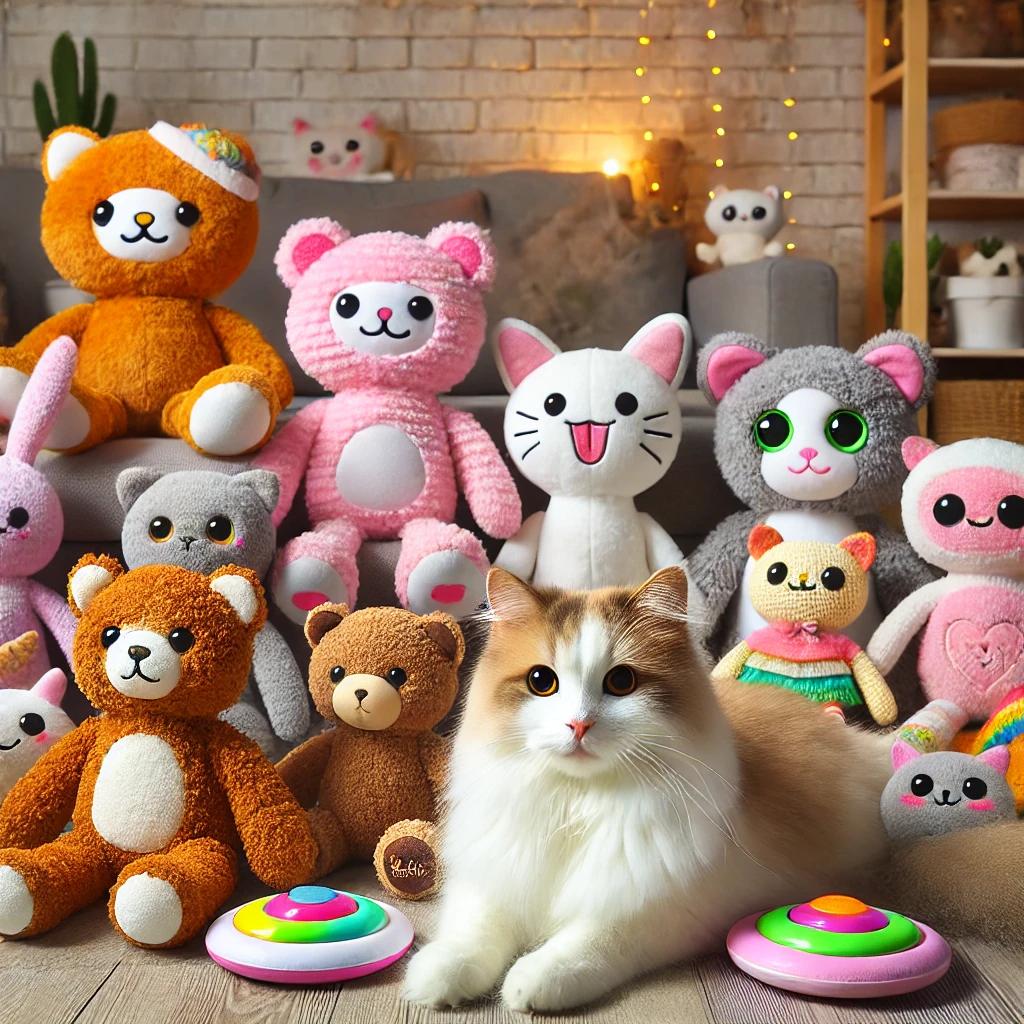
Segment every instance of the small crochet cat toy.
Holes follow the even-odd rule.
[[[705,223],[716,236],[715,244],[697,243],[696,251],[697,258],[708,265],[719,261],[724,267],[781,255],[783,251],[782,243],[772,240],[783,224],[783,205],[778,186],[769,186],[762,191],[747,189],[729,189],[722,184],[712,189],[713,197],[705,212]]]
[[[408,178],[412,175],[413,163],[407,142],[397,133],[384,128],[374,114],[368,113],[358,121],[327,126],[313,124],[303,118],[295,118],[292,123],[294,143],[291,173],[337,180],[390,182],[398,178]]]
[[[770,623],[741,642],[721,660],[714,672],[714,678],[780,686],[802,694],[833,709],[864,704],[879,725],[887,725],[896,718],[896,704],[887,683],[865,653],[840,630],[862,613],[868,595],[868,572],[875,558],[875,539],[868,533],[851,534],[836,545],[809,541],[786,541],[771,527],[759,524],[751,531],[747,547],[756,561],[748,592],[756,609]]]

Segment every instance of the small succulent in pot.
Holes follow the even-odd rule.
[[[991,236],[979,238],[974,243],[965,243],[957,248],[960,276],[981,278],[990,277],[1024,277],[1024,245],[1004,242],[1002,238]]]

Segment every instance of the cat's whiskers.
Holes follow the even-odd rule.
[[[658,791],[665,796],[676,817],[681,831],[683,827],[682,819],[679,814],[679,806],[681,802],[687,821],[686,829],[692,842],[693,838],[693,829],[688,807],[685,800],[672,799],[672,792],[665,789],[663,785],[659,784],[659,779],[666,783],[670,781],[659,771],[659,777],[652,779],[646,772],[644,762],[637,756],[636,752],[624,748],[619,754],[628,766],[632,764],[642,786],[651,784]]]
[[[715,775],[726,785],[735,792],[740,793],[737,785],[705,762],[691,753],[671,745],[654,743],[648,743],[647,745],[661,748],[690,760]],[[671,739],[676,737],[670,734],[660,733],[636,733],[636,737],[643,740]]]

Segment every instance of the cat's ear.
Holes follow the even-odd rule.
[[[720,184],[713,187],[710,191],[714,193],[715,198],[728,193],[730,190],[725,184]]]
[[[510,394],[533,371],[559,354],[561,350],[542,331],[524,321],[513,318],[503,318],[497,325],[492,336],[492,345],[495,362],[504,385]]]
[[[689,364],[692,348],[692,333],[688,321],[681,314],[667,313],[654,318],[638,331],[624,347],[623,351],[642,362],[653,370],[674,390],[678,388]]]
[[[929,401],[932,395],[936,373],[936,364],[927,344],[908,332],[889,330],[865,343],[856,353],[864,362],[886,374],[895,385],[909,405],[916,411]]]
[[[976,756],[978,760],[982,761],[994,769],[1001,774],[1005,775],[1009,767],[1010,761],[1010,750],[1008,745],[996,745],[988,748]]]
[[[782,543],[784,539],[778,531],[765,524],[757,524],[752,529],[747,541],[748,552],[754,559],[758,559],[770,549]]]
[[[487,597],[493,620],[501,622],[512,622],[532,618],[539,614],[543,608],[542,599],[532,587],[505,569],[494,567],[489,571],[486,583]]]
[[[732,387],[749,371],[762,364],[773,355],[755,336],[734,332],[727,332],[713,337],[701,351],[698,360],[697,378],[698,384],[708,400],[713,405],[721,401]]]
[[[921,752],[904,740],[897,740],[893,745],[891,751],[891,759],[893,770],[897,771],[906,764],[922,756]]]
[[[911,435],[904,439],[901,447],[901,451],[904,463],[908,470],[912,470],[929,455],[938,450],[939,445],[930,439],[915,435]]]
[[[269,470],[261,469],[252,469],[233,475],[230,479],[231,486],[246,488],[253,490],[268,513],[273,513],[278,502],[280,487],[280,481],[277,475]]]
[[[161,470],[150,467],[130,467],[121,471],[116,480],[115,487],[117,497],[123,511],[127,513],[145,491],[159,480],[163,475]]]
[[[679,566],[669,566],[658,571],[633,591],[628,600],[628,609],[631,614],[647,614],[662,618],[679,618],[685,613],[687,605],[688,583],[684,570]]]
[[[769,185],[763,189],[763,193],[776,201],[778,201],[780,197],[780,191],[777,185]]]
[[[875,561],[877,547],[875,539],[872,534],[865,532],[859,532],[847,536],[839,542],[839,546],[851,554],[863,570],[867,572]]]

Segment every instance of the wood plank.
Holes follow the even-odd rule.
[[[1024,92],[1024,58],[935,58],[928,60],[928,87],[930,95],[955,95],[976,92]],[[906,64],[902,62],[893,68],[871,77],[868,94],[871,98],[890,104],[902,103],[901,84]]]
[[[957,945],[962,954],[969,959],[977,972],[983,974],[996,991],[1002,996],[1016,1021],[1024,1021],[1024,953],[1019,949],[1011,950],[1000,944],[973,938],[961,940]]]
[[[927,193],[927,218],[932,220],[1012,220],[1024,218],[1024,191],[1003,192],[987,191],[956,191],[933,189]],[[869,219],[893,221],[900,219],[904,204],[904,193],[898,193],[884,198],[869,208]]]
[[[885,197],[886,173],[886,105],[866,94],[865,101],[865,176],[864,183],[865,197],[864,252],[865,332],[869,337],[884,330],[886,315],[882,283],[886,242],[886,231],[884,223],[868,215]],[[881,42],[885,30],[886,0],[868,0],[865,9],[865,76],[869,80],[879,73],[884,66],[884,48]]]
[[[943,347],[934,347],[930,350],[936,358],[949,359],[1024,359],[1024,348],[1012,349],[981,348]]]

